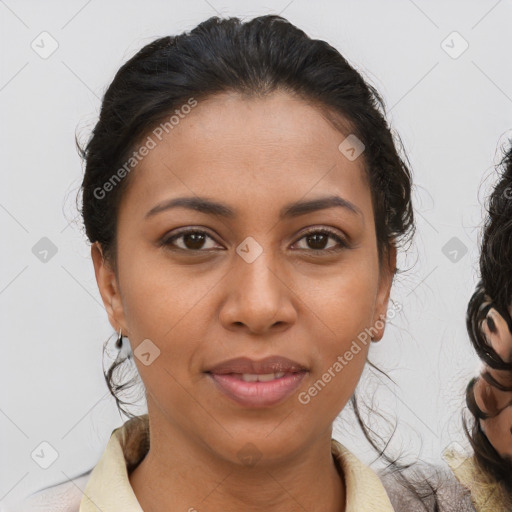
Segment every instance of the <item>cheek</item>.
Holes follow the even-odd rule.
[[[314,370],[310,375],[307,384],[298,396],[298,402],[310,410],[306,409],[308,418],[318,416],[313,411],[331,424],[347,404],[353,394],[364,369],[369,344],[357,346],[349,340],[339,338],[337,343],[319,348],[322,353],[318,358]]]
[[[148,261],[133,254],[119,266],[119,276],[122,290],[124,314],[130,334],[129,338],[133,352],[137,356],[137,347],[145,340],[150,340],[156,347],[155,351],[158,355],[154,364],[158,366],[163,366],[175,376],[185,375],[189,369],[191,357],[201,340],[198,329],[201,324],[200,318],[204,318],[207,322],[204,306],[208,290],[216,283],[201,281],[201,286],[197,286],[198,280],[194,280],[189,272],[178,271],[166,261]],[[143,380],[155,378],[153,364],[148,367],[135,359]]]
[[[179,328],[179,320],[190,314],[194,314],[194,306],[199,303],[211,286],[206,280],[201,280],[201,286],[197,286],[198,280],[194,273],[193,267],[179,267],[168,258],[159,250],[142,250],[125,253],[119,263],[119,277],[121,284],[125,317],[130,326],[130,330],[147,337],[150,332],[158,339],[164,339],[166,334],[175,328]]]
[[[370,337],[374,310],[373,306],[376,290],[376,284],[370,273],[345,272],[336,279],[332,277],[326,286],[316,286],[314,294],[309,294],[309,301],[316,314],[307,314],[312,323],[308,328],[314,341],[310,348],[316,363],[309,387],[306,391],[307,395],[302,403],[311,398],[311,402],[316,401],[316,406],[326,411],[339,412],[346,404],[352,395],[362,374],[371,342]]]
[[[365,332],[371,327],[375,311],[375,303],[377,291],[377,274],[372,269],[372,263],[363,261],[355,265],[343,267],[337,274],[325,279],[323,283],[317,284],[314,294],[310,294],[310,303],[320,319],[319,326],[325,333],[326,346],[339,350],[344,350],[347,345],[360,334]]]
[[[192,287],[189,279],[185,279],[175,272],[171,273],[154,266],[146,268],[133,268],[125,290],[124,304],[126,317],[131,334],[129,338],[136,366],[145,387],[148,399],[174,411],[179,411],[186,416],[185,412],[194,409],[194,401],[190,401],[190,394],[186,391],[190,384],[190,375],[197,369],[192,367],[202,339],[200,318],[204,318],[204,296],[208,287]],[[143,356],[144,352],[151,354],[145,361]]]

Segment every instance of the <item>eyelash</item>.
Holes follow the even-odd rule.
[[[349,248],[349,245],[345,239],[341,237],[335,232],[328,228],[315,228],[307,231],[294,243],[296,243],[309,236],[316,234],[322,234],[327,235],[331,238],[335,239],[339,246],[328,249],[298,249],[304,251],[310,251],[314,253],[326,253],[330,254],[336,252]],[[171,247],[171,250],[175,250],[192,253],[208,252],[209,251],[200,249],[196,250],[192,249],[184,249],[173,245],[174,241],[188,234],[203,234],[215,241],[214,238],[205,231],[197,229],[186,229],[168,237],[164,237],[159,245]]]

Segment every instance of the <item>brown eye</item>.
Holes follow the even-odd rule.
[[[324,228],[308,231],[300,240],[305,240],[308,246],[304,249],[329,253],[330,252],[338,251],[344,248],[348,248],[346,241],[333,231]],[[328,243],[329,239],[335,240],[334,248],[333,246],[326,248],[326,244]]]
[[[213,238],[204,231],[198,230],[189,230],[185,231],[182,231],[169,237],[164,238],[160,245],[169,246],[174,249],[191,252],[203,252],[207,251],[204,247],[208,239],[214,241]],[[174,243],[178,240],[182,240],[180,244]]]

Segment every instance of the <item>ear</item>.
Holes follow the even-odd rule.
[[[97,284],[102,298],[103,303],[107,312],[109,321],[116,332],[122,329],[124,335],[128,335],[127,326],[125,319],[121,298],[119,291],[119,287],[115,273],[108,263],[107,263],[104,258],[100,242],[94,242],[91,247],[91,255],[93,262]]]
[[[392,243],[389,250],[387,261],[384,261],[380,270],[379,285],[376,300],[375,312],[372,325],[374,334],[372,341],[376,342],[381,340],[384,334],[390,292],[396,268],[396,253],[397,253],[395,245]]]

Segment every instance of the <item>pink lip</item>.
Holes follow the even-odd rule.
[[[253,360],[247,357],[241,357],[225,361],[218,364],[206,371],[213,374],[230,374],[234,373],[239,374],[247,373],[256,374],[266,374],[280,372],[300,372],[308,369],[297,362],[282,356],[270,356],[260,360]]]
[[[286,373],[283,377],[266,382],[246,382],[241,379],[241,375],[229,374],[220,374],[208,373],[209,376],[220,391],[239,404],[246,407],[266,407],[274,405],[280,402],[293,393],[298,387],[307,373],[306,371],[293,372]]]

